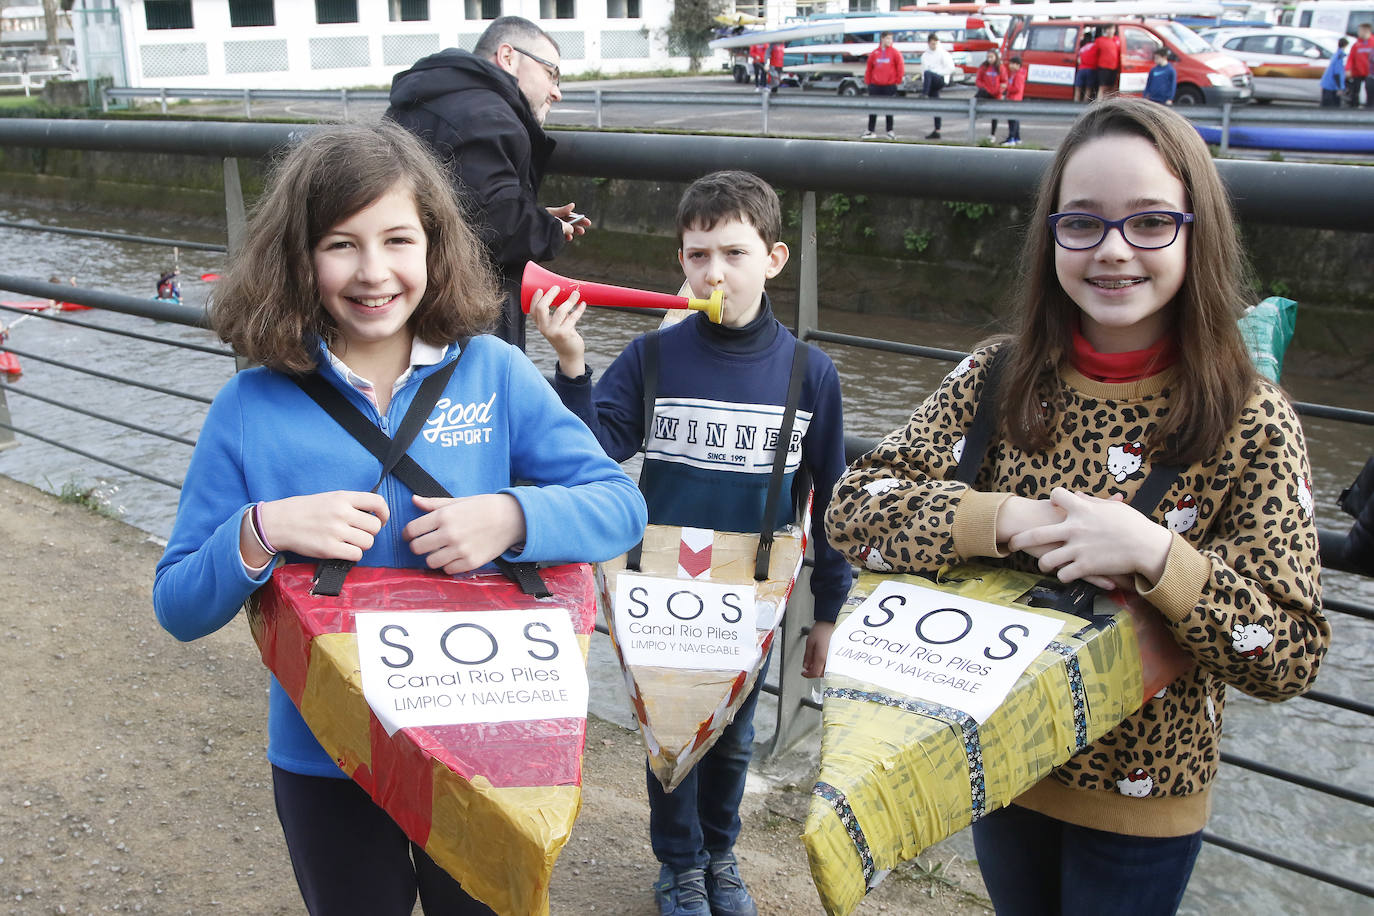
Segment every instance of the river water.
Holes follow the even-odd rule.
[[[8,388],[8,402],[15,426],[176,482],[183,476],[190,449],[63,410],[21,394],[29,391],[193,440],[202,421],[206,405],[82,375],[23,358],[25,374]],[[1374,882],[1369,814],[1364,808],[1227,766],[1216,789],[1210,831],[1370,884]],[[1232,692],[1226,709],[1227,751],[1370,794],[1374,781],[1374,733],[1365,717],[1303,699],[1272,707]],[[11,347],[210,399],[233,372],[232,359],[136,341],[35,318],[12,328]],[[1182,909],[1185,913],[1260,914],[1369,912],[1366,898],[1206,845]],[[0,229],[1,272],[39,279],[75,276],[80,286],[152,296],[158,273],[172,266],[173,254],[164,248]],[[21,435],[19,447],[0,453],[0,473],[53,492],[94,487],[123,520],[157,538],[166,538],[175,515],[176,491]],[[876,438],[899,426],[949,369],[945,363],[827,344],[842,380],[848,432]],[[1321,525],[1341,529],[1350,521],[1335,508],[1335,498],[1374,451],[1374,429],[1308,418],[1304,424],[1313,465],[1313,489]],[[1329,693],[1366,700],[1374,693],[1374,624],[1334,614],[1335,640],[1317,687]],[[823,311],[822,325],[829,330],[962,350],[995,329]],[[127,215],[83,216],[12,206],[0,210],[0,218],[222,243],[222,231]],[[652,318],[598,310],[585,318],[591,366],[604,367],[631,338],[653,326]],[[593,641],[593,712],[629,724],[622,684],[604,640]],[[118,314],[91,311],[64,313],[79,322],[202,344],[218,344],[210,333]],[[1296,399],[1368,409],[1371,401],[1364,385],[1293,375],[1284,381]],[[212,287],[199,275],[224,269],[222,255],[182,250],[179,260],[186,302],[202,306]],[[1374,581],[1327,571],[1322,578],[1327,595],[1374,602]],[[553,369],[552,351],[535,335],[530,357],[546,372]],[[965,834],[937,847],[939,855],[973,855]],[[765,733],[772,711],[761,706],[760,730]],[[19,294],[0,292],[0,300],[24,300]],[[13,314],[0,314],[0,323],[13,323]],[[677,283],[665,270],[665,286]]]

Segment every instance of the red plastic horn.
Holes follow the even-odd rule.
[[[720,290],[713,290],[710,299],[698,299],[567,278],[546,269],[531,261],[527,263],[522,276],[521,305],[523,311],[528,315],[536,291],[558,286],[561,292],[551,307],[559,306],[575,291],[579,292],[583,301],[592,306],[679,309],[686,308],[703,311],[713,323],[722,322],[722,296]]]

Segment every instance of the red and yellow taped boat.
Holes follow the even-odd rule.
[[[300,710],[308,726],[341,768],[385,809],[403,830],[472,895],[503,916],[545,916],[549,911],[548,892],[555,861],[569,837],[581,803],[582,760],[586,733],[586,717],[401,728],[389,737],[363,695],[355,616],[375,611],[483,611],[561,607],[568,611],[585,662],[596,613],[596,588],[590,565],[572,564],[540,570],[551,598],[532,598],[500,574],[455,577],[419,570],[354,567],[339,597],[310,596],[314,565],[290,564],[278,568],[250,607],[250,624],[264,661]]]

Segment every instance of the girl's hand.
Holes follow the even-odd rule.
[[[1169,529],[1155,523],[1119,498],[1104,499],[1058,487],[1052,491],[1050,502],[1065,513],[1063,522],[1022,531],[1007,542],[1010,549],[1033,551],[1046,546],[1050,547],[1040,557],[1040,568],[1066,582],[1084,579],[1105,588],[1129,586],[1132,576],[1139,574],[1154,586],[1162,573],[1172,539]]]
[[[375,537],[389,518],[389,511],[383,498],[378,494],[353,491],[333,491],[264,502],[260,508],[259,520],[264,537],[274,549],[319,559],[361,560],[363,553],[373,545]],[[269,558],[258,548],[251,532],[241,529],[240,544],[244,559],[259,569]],[[245,513],[245,524],[251,526],[251,513]],[[245,533],[249,544],[243,543]]]
[[[1053,544],[1037,545],[1031,549],[1014,547],[1010,543],[1014,537],[1032,529],[1041,528],[1064,521],[1065,513],[1048,499],[1034,499],[1018,496],[1013,496],[1004,502],[996,517],[996,539],[998,544],[1006,544],[1010,550],[1023,550],[1037,557],[1052,548]]]
[[[427,567],[453,574],[470,571],[490,562],[526,538],[525,518],[518,501],[510,494],[487,494],[461,498],[436,498],[413,496],[413,503],[426,514],[409,523],[402,532],[413,553],[426,556]]]
[[[551,311],[550,305],[560,292],[558,285],[545,290],[537,290],[531,304],[530,315],[539,331],[549,342],[558,356],[559,369],[566,377],[577,379],[585,373],[585,343],[576,326],[586,307],[586,303],[580,300],[579,291],[574,290],[564,303]]]
[[[829,645],[835,626],[835,622],[814,621],[808,634],[806,644],[802,670],[803,677],[818,678],[825,674]]]

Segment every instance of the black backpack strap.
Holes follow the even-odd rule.
[[[809,359],[810,346],[799,339],[794,339],[794,348],[785,406],[777,442],[760,529],[759,542],[756,550],[755,579],[759,581],[767,580],[771,559],[771,549],[774,538],[774,523],[778,509],[791,437]]]
[[[964,446],[954,479],[972,487],[989,449],[991,438],[997,424],[998,397],[1002,364],[1000,349],[990,357],[987,364],[982,388],[971,427],[965,437]]]
[[[642,377],[643,383],[643,450],[645,463],[647,463],[649,444],[652,434],[660,367],[660,349],[659,332],[655,331],[645,335],[643,351]],[[626,569],[638,572],[641,568],[643,545],[642,538],[626,555]],[[642,463],[638,481],[638,485],[643,493],[645,470]]]
[[[458,341],[459,355],[450,363],[423,380],[394,437],[389,438],[337,389],[317,373],[294,377],[297,384],[326,412],[382,463],[382,470],[373,492],[377,490],[388,474],[392,474],[418,495],[428,497],[450,497],[450,492],[406,453],[454,372],[467,348],[468,339]],[[551,594],[532,563],[513,563],[498,557],[493,563],[526,593],[536,597],[547,597]],[[335,596],[339,594],[352,561],[326,560],[318,564],[312,594]]]

